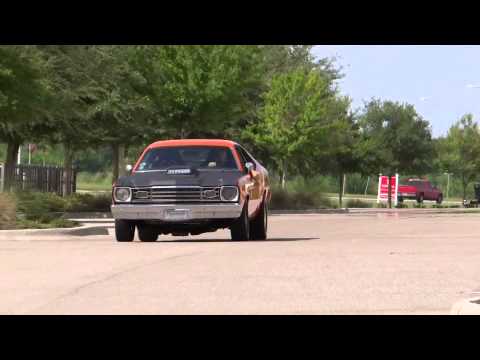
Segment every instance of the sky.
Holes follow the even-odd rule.
[[[415,106],[418,113],[431,124],[433,137],[445,135],[452,124],[465,114],[472,113],[476,121],[480,120],[480,46],[450,46],[444,45],[430,46],[408,45],[397,46],[391,45],[320,45],[313,48],[313,54],[318,58],[335,57],[337,66],[341,67],[344,78],[339,81],[339,86],[342,93],[351,97],[354,109],[362,107],[364,102],[369,100],[373,97],[382,99],[409,103]]]

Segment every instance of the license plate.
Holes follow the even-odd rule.
[[[190,217],[190,210],[184,209],[169,209],[165,211],[165,219],[168,220],[188,220]]]

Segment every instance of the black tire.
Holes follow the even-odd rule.
[[[137,226],[138,232],[138,236],[141,242],[154,242],[158,240],[158,232],[154,231],[156,230],[151,227],[146,225],[139,225]]]
[[[246,241],[250,240],[250,222],[248,218],[248,200],[245,204],[240,217],[232,224],[230,228],[231,234],[231,239],[234,241]]]
[[[122,220],[116,219],[115,222],[115,228],[116,240],[119,242],[131,242],[134,240],[135,230],[135,225],[133,222],[126,220]]]
[[[404,198],[403,197],[399,197],[398,200],[399,203],[403,203],[404,202]]]
[[[250,238],[253,240],[267,240],[268,220],[268,209],[267,204],[263,200],[260,212],[257,214],[256,218],[251,221],[250,226]]]
[[[423,204],[424,199],[424,195],[422,194],[420,194],[417,198],[417,203],[421,204],[422,202]]]
[[[443,197],[441,194],[437,197],[436,202],[436,203],[440,205],[443,201]]]

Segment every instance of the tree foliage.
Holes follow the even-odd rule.
[[[375,99],[366,104],[363,112],[360,117],[359,123],[361,134],[361,142],[358,148],[359,156],[362,160],[362,169],[365,174],[376,174],[380,173],[391,174],[399,172],[422,175],[428,172],[431,168],[434,151],[430,126],[429,122],[419,116],[412,105],[388,101],[383,102]]]
[[[301,67],[286,73],[273,77],[270,89],[264,96],[264,106],[261,113],[260,121],[252,124],[247,128],[246,133],[258,146],[270,149],[271,158],[275,165],[282,173],[283,179],[288,171],[306,175],[320,168],[322,162],[317,160],[327,158],[331,153],[331,144],[339,137],[332,137],[333,133],[342,127],[341,122],[345,117],[348,106],[348,100],[339,98],[333,86],[331,78],[318,69]],[[329,168],[322,169],[327,172]]]
[[[439,140],[438,147],[440,165],[443,170],[452,173],[461,179],[463,191],[464,200],[466,196],[466,189],[469,184],[478,179],[480,171],[480,134],[477,122],[474,121],[471,114],[465,115],[451,127],[446,137]]]

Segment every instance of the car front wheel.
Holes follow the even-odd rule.
[[[248,202],[245,202],[245,204],[240,217],[232,224],[230,228],[231,234],[231,239],[234,241],[246,241],[250,240],[250,222],[248,216]]]
[[[144,225],[140,225],[136,228],[138,228],[138,234],[140,241],[145,242],[154,242],[158,240],[158,233],[151,227]]]
[[[250,227],[250,238],[253,240],[267,240],[268,214],[268,210],[267,205],[265,201],[263,201],[260,211],[254,220],[252,220]]]
[[[116,240],[119,242],[130,242],[134,240],[135,228],[135,224],[131,221],[115,219],[115,228]]]
[[[441,195],[439,195],[436,201],[438,203],[436,204],[441,204],[443,200],[443,196]]]

